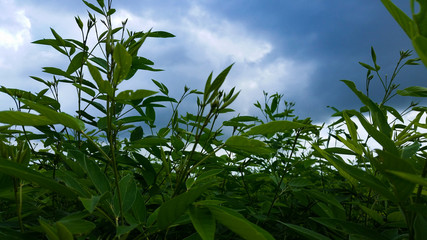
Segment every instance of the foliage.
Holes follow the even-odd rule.
[[[425,142],[427,123],[423,122],[427,108],[413,104],[401,112],[387,104],[395,95],[427,97],[425,87],[413,87],[398,91],[397,76],[403,66],[418,64],[418,59],[409,59],[411,51],[402,51],[390,79],[382,76],[375,52],[371,49],[372,64],[360,63],[367,70],[365,92],[360,91],[353,81],[342,80],[363,106],[358,110],[339,110],[332,107],[337,120],[326,128],[294,115],[295,104],[285,101],[283,95],[264,93],[264,101],[253,104],[263,117],[238,115],[221,123],[218,116],[235,111],[230,107],[239,94],[234,88],[227,92],[221,88],[233,65],[229,66],[216,76],[209,74],[203,91],[185,87],[181,98],[170,97],[168,86],[152,79],[158,89],[123,90],[121,84],[132,79],[137,71],[158,71],[152,61],[139,55],[139,51],[148,38],[172,38],[173,34],[161,31],[132,31],[126,28],[127,19],[114,29],[111,19],[115,12],[110,1],[97,0],[95,4],[82,1],[90,10],[86,24],[77,16],[76,23],[82,34],[81,40],[63,38],[56,30],[50,29],[54,38],[37,40],[33,43],[52,47],[70,62],[65,68],[45,67],[42,71],[52,75],[52,81],[33,76],[33,80],[40,82],[45,88],[37,93],[2,86],[1,91],[15,100],[16,110],[0,111],[0,211],[0,237],[7,239],[171,239],[333,239],[420,239],[427,234],[426,181],[427,167]],[[425,64],[427,55],[424,47],[425,4],[420,2],[422,11],[411,20],[389,1],[383,0],[384,4],[412,39],[417,52]],[[68,84],[75,88],[77,109],[74,115],[62,111],[58,88]],[[376,78],[385,90],[379,103],[370,98],[370,82]],[[171,115],[165,126],[160,127],[156,109],[170,105]],[[180,113],[180,107],[190,96],[195,96],[197,108],[195,113]],[[403,117],[409,113],[417,115],[407,123]],[[326,138],[320,132],[326,129],[330,130]],[[231,136],[224,134],[230,128]]]

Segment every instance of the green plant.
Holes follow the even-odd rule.
[[[391,78],[383,77],[375,52],[371,47],[372,64],[360,63],[367,70],[365,92],[360,91],[352,81],[342,80],[363,104],[359,110],[339,110],[333,107],[337,121],[330,125],[327,138],[321,137],[322,126],[314,125],[310,118],[301,119],[294,114],[295,103],[285,101],[284,95],[263,93],[264,101],[254,103],[261,117],[237,115],[225,121],[219,121],[221,114],[234,114],[231,105],[239,94],[234,88],[226,92],[221,88],[233,65],[227,67],[215,77],[210,73],[202,91],[185,87],[179,99],[170,95],[168,87],[159,81],[151,80],[157,89],[122,89],[123,81],[131,81],[136,71],[159,71],[150,60],[138,55],[147,39],[175,37],[170,33],[159,31],[130,31],[125,20],[119,28],[113,28],[111,19],[115,12],[111,1],[98,0],[94,3],[82,1],[90,10],[86,24],[77,16],[76,23],[81,32],[81,40],[64,38],[52,28],[53,39],[40,39],[33,43],[50,46],[65,57],[69,64],[64,68],[46,67],[42,70],[52,76],[52,81],[33,76],[32,80],[40,82],[45,88],[36,93],[2,86],[0,91],[14,99],[16,110],[0,111],[0,190],[0,239],[11,239],[204,239],[355,239],[422,239],[427,228],[426,187],[427,165],[425,107],[414,104],[402,110],[390,106],[390,100],[398,95],[427,96],[424,87],[412,87],[398,91],[397,75],[405,65],[417,65],[419,59],[409,59],[411,52],[402,50]],[[388,0],[384,4],[413,40],[417,52],[425,64],[424,42],[425,4],[420,1],[422,11],[411,20]],[[65,113],[61,107],[59,89],[67,84],[74,87],[77,101],[75,114]],[[374,102],[370,82],[379,80],[384,90],[378,102]],[[166,124],[160,124],[157,108],[169,107],[171,114]],[[181,105],[191,101],[192,96],[197,107],[195,112],[181,112]],[[404,120],[407,113],[416,113],[414,119]]]

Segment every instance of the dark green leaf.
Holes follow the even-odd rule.
[[[330,240],[330,238],[306,228],[297,225],[285,223],[278,221],[281,223],[297,232],[301,235],[309,239],[322,240]]]
[[[89,213],[93,213],[93,212],[99,201],[101,197],[99,196],[93,196],[90,198],[83,198],[79,197],[79,199],[82,203],[85,208]]]
[[[153,31],[155,32],[151,32],[147,35],[150,37],[161,38],[169,38],[174,37],[176,36],[172,34],[167,32],[161,31]]]
[[[83,66],[85,61],[86,61],[86,53],[84,52],[79,52],[73,57],[68,67],[66,72],[67,74],[71,74],[75,72],[75,71],[79,69]]]
[[[99,8],[92,4],[84,0],[83,1],[88,7],[102,15],[104,15],[103,11]]]
[[[274,240],[273,236],[272,236],[266,231],[260,227],[252,223],[246,219],[239,213],[227,208],[220,206],[207,206],[217,221],[239,235],[240,236],[245,239],[255,239],[262,240],[262,239],[269,240]]]
[[[252,139],[247,138],[242,136],[233,136],[229,138],[228,138],[226,142],[225,143],[226,148],[232,151],[235,150],[243,151],[251,154],[258,155],[266,155],[270,154],[274,151],[268,147],[264,142],[258,140]]]
[[[122,205],[123,212],[127,212],[133,205],[135,201],[137,192],[137,187],[132,175],[128,174],[119,181],[120,192],[123,206]]]
[[[189,212],[190,218],[194,227],[197,231],[200,236],[203,240],[214,240],[215,235],[216,223],[214,218],[211,213],[207,208],[193,207],[191,207]]]
[[[388,239],[378,232],[377,232],[362,225],[337,219],[323,218],[310,218],[317,222],[325,226],[335,230],[343,232],[347,234],[354,234],[360,236],[362,236],[366,239],[387,240],[385,239]]]
[[[158,215],[158,225],[160,229],[165,229],[177,220],[200,195],[205,192],[209,185],[205,185],[200,187],[190,189],[190,190],[171,199],[162,204],[160,207]]]
[[[273,134],[279,132],[284,132],[295,129],[302,128],[309,126],[311,126],[302,123],[296,122],[292,122],[283,120],[281,121],[274,121],[259,125],[252,128],[247,132],[244,134],[249,135],[262,135]]]
[[[44,176],[38,172],[26,167],[22,166],[21,164],[4,159],[0,158],[0,173],[1,173],[21,179],[38,184],[42,187],[50,190],[64,195],[72,198],[77,195],[67,187],[51,179]]]

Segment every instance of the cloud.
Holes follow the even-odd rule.
[[[113,26],[120,26],[122,21],[128,19],[127,27],[133,31],[146,31],[152,28],[156,31],[168,31],[176,35],[175,39],[166,40],[158,39],[148,39],[139,53],[157,63],[155,67],[166,68],[165,72],[155,74],[154,79],[162,78],[167,80],[162,80],[171,90],[174,97],[181,93],[185,84],[192,88],[203,89],[204,81],[211,70],[215,75],[232,63],[236,63],[223,86],[227,89],[236,86],[236,90],[242,90],[240,96],[232,106],[238,113],[247,114],[255,110],[251,105],[257,100],[261,100],[263,90],[273,93],[277,92],[295,96],[304,92],[308,85],[310,78],[316,70],[316,62],[303,62],[276,52],[274,44],[267,36],[259,33],[246,24],[241,22],[232,20],[209,11],[201,3],[190,1],[185,7],[177,5],[173,15],[161,10],[164,6],[154,5],[148,8],[117,8],[117,12],[113,16]],[[74,15],[80,14],[67,11],[51,11],[54,6],[45,11],[43,6],[33,5],[25,11],[16,7],[13,1],[0,0],[0,4],[5,1],[12,10],[8,10],[9,14],[14,11],[16,20],[13,27],[7,29],[18,37],[17,29],[26,30],[22,48],[27,48],[26,53],[22,55],[14,62],[34,61],[38,68],[45,66],[61,67],[66,60],[58,53],[46,46],[33,45],[29,48],[29,42],[41,38],[52,38],[48,27],[53,27],[63,38],[79,38],[78,29],[74,22]],[[141,86],[141,80],[125,81],[124,88],[149,88],[154,86]],[[69,88],[63,88],[61,99],[70,99],[72,92]],[[73,109],[69,102],[63,104],[66,112]],[[144,79],[151,79],[151,73],[144,72]],[[29,17],[23,18],[28,20],[18,20],[18,16],[25,16],[25,12]],[[38,24],[31,29],[30,19]],[[27,75],[34,75],[39,76],[38,71]],[[30,32],[35,39],[30,39]],[[177,78],[184,80],[177,82]]]
[[[24,44],[28,42],[30,38],[31,23],[24,10],[15,5],[15,1],[11,0],[0,0],[1,7],[0,12],[0,48],[3,48],[2,52],[6,51],[11,48],[15,51]],[[0,64],[1,67],[1,61]]]
[[[189,11],[187,16],[182,20],[183,24],[181,30],[185,32],[188,46],[198,50],[193,52],[192,56],[203,54],[213,65],[222,64],[226,61],[230,61],[244,63],[255,63],[260,61],[273,50],[272,44],[258,36],[253,32],[249,31],[245,26],[237,22],[233,22],[211,15],[200,6],[194,5]]]

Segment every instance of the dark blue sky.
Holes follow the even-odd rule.
[[[286,100],[296,102],[296,112],[303,117],[311,117],[318,122],[325,122],[333,112],[325,106],[334,106],[340,109],[360,107],[359,102],[339,79],[346,79],[355,81],[360,90],[364,88],[366,72],[357,62],[370,63],[370,46],[375,48],[379,65],[385,70],[381,73],[390,75],[401,50],[412,49],[410,41],[388,13],[379,0],[309,0],[287,1],[236,0],[228,1],[211,0],[197,1],[157,1],[115,0],[114,5],[117,9],[117,23],[129,17],[128,26],[133,30],[165,30],[177,35],[175,39],[150,39],[141,53],[155,62],[156,66],[167,70],[159,73],[140,73],[124,87],[156,89],[149,79],[153,78],[166,84],[176,98],[180,95],[185,85],[202,90],[204,82],[211,71],[217,74],[231,63],[235,64],[225,85],[228,89],[234,86],[243,91],[234,106],[242,114],[258,114],[252,103],[263,98],[262,91],[283,93]],[[0,37],[0,53],[0,77],[2,85],[40,90],[40,86],[31,82],[27,75],[41,75],[41,66],[61,66],[61,57],[46,47],[30,45],[33,40],[51,37],[49,28],[52,27],[65,38],[79,38],[78,32],[74,22],[74,15],[86,16],[86,8],[82,2],[76,0],[60,1],[10,1],[0,0],[4,7],[0,11]],[[411,66],[404,69],[398,80],[402,87],[413,85],[426,85],[425,68],[421,66]],[[397,108],[404,108],[413,99],[400,97],[393,102]],[[408,11],[410,1],[400,1],[398,5]],[[378,87],[371,91],[374,98],[383,94]],[[64,101],[63,107],[73,109],[70,101]],[[69,89],[63,89],[63,94],[69,94]],[[374,88],[380,86],[373,83]]]

